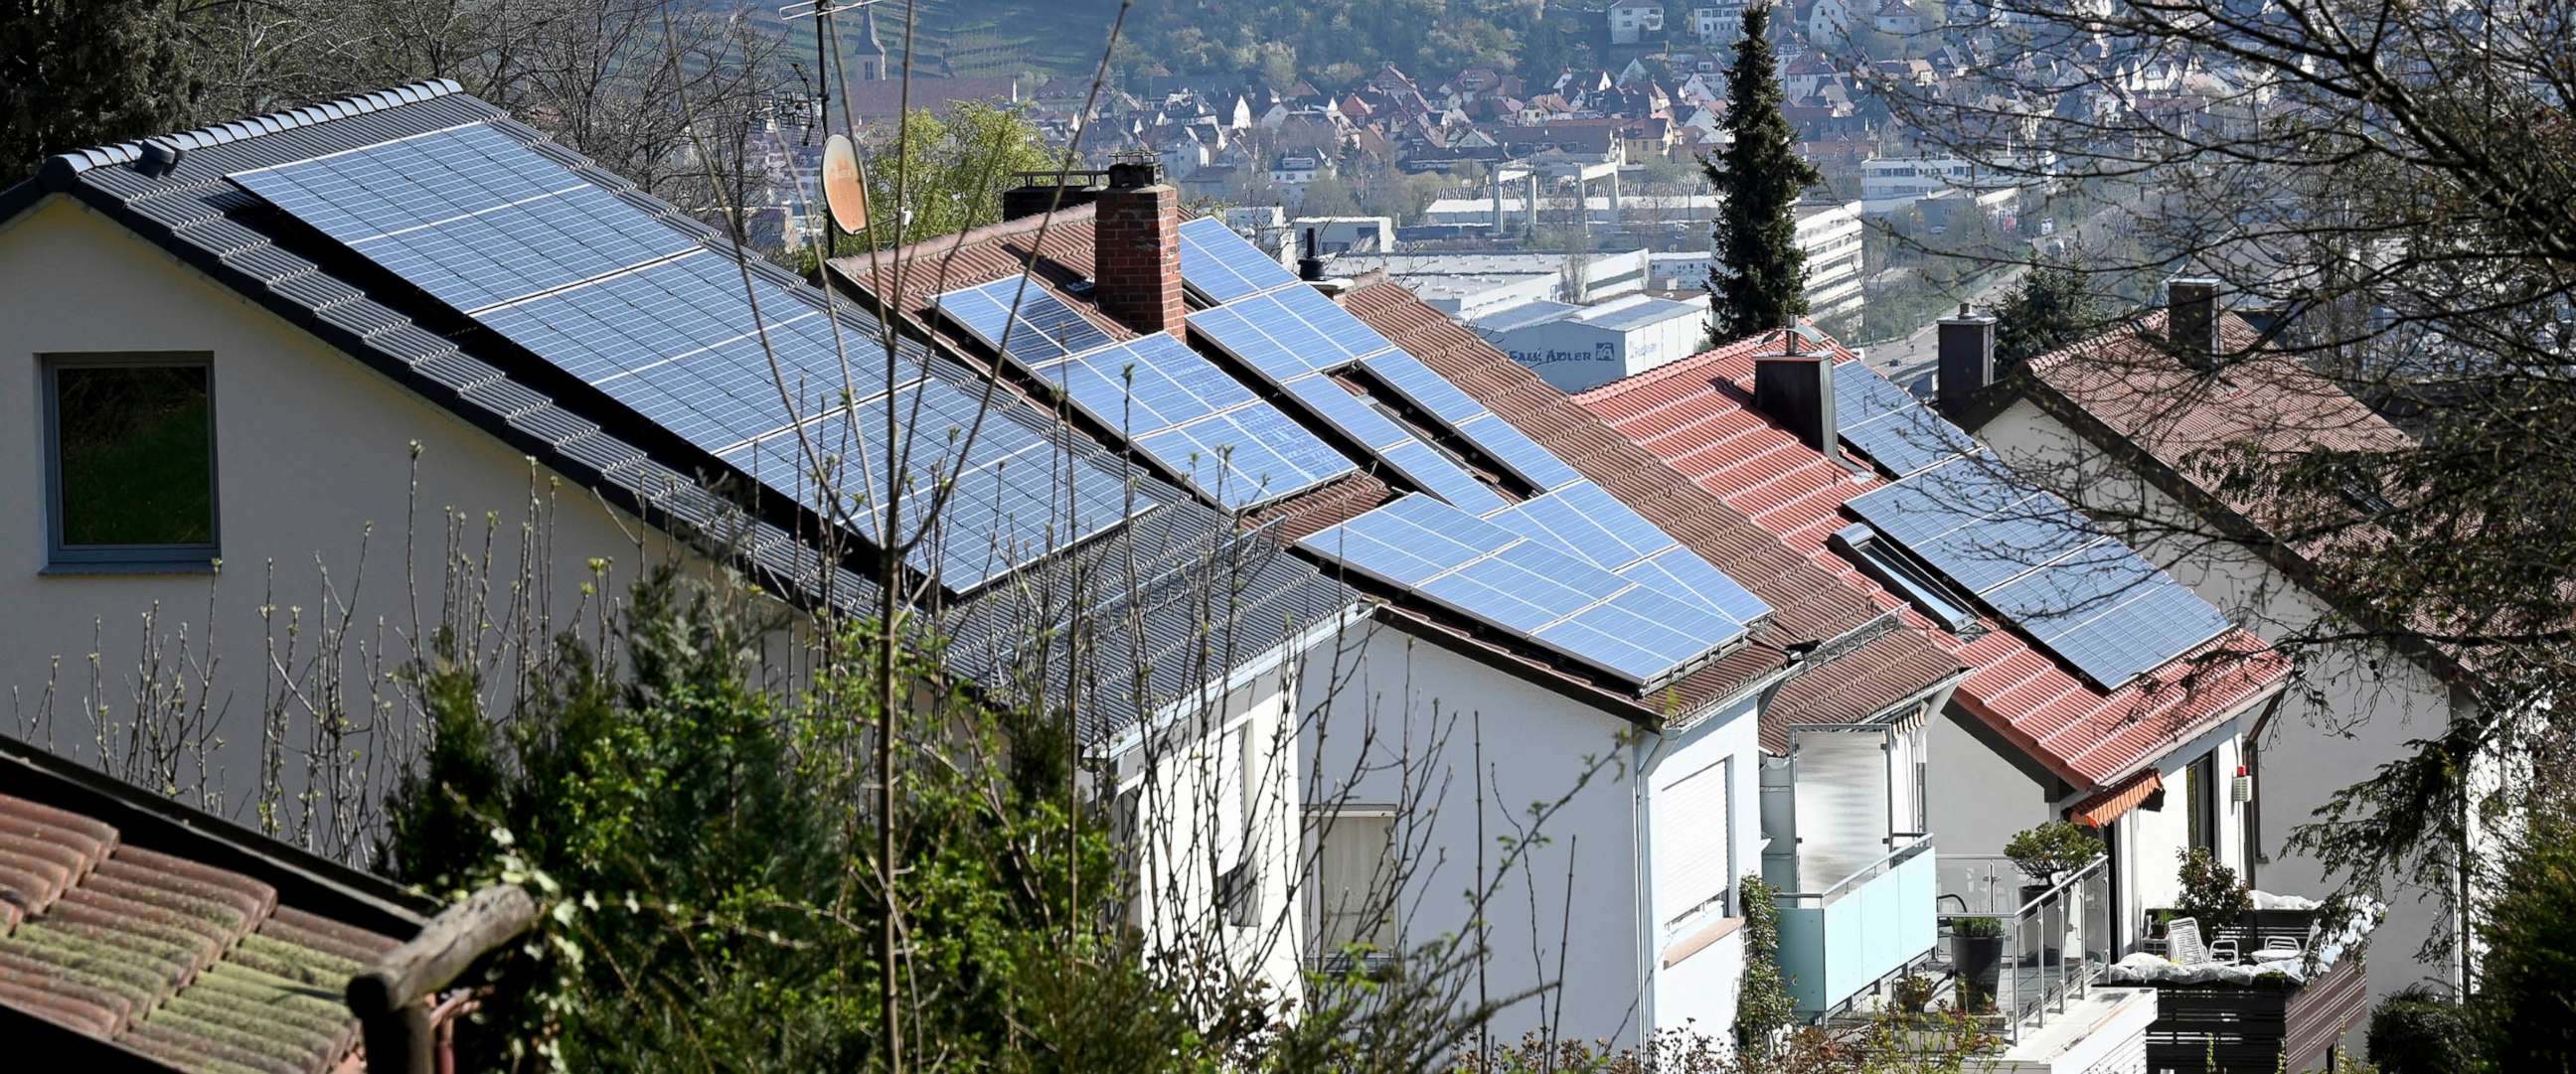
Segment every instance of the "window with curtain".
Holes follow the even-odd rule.
[[[1314,892],[1317,925],[1316,950],[1330,956],[1353,944],[1366,944],[1380,951],[1392,951],[1395,934],[1392,910],[1395,900],[1387,889],[1395,880],[1392,814],[1345,813],[1317,817],[1311,822],[1317,841]]]
[[[1723,914],[1734,875],[1731,844],[1730,775],[1725,759],[1686,774],[1657,790],[1651,802],[1650,865],[1657,919],[1667,931],[1712,913]]]

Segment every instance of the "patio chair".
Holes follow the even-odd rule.
[[[2211,961],[2211,951],[2203,942],[2197,920],[2193,918],[2176,918],[2167,923],[2167,955],[2170,960],[2186,965]]]

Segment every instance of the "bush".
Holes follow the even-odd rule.
[[[2002,921],[1998,918],[1989,916],[1961,918],[1955,926],[1955,934],[1962,937],[1973,938],[1997,938],[2003,934]]]
[[[2042,884],[2054,883],[2059,876],[2083,866],[2102,856],[2105,848],[2101,840],[2090,829],[2059,819],[2017,833],[2007,843],[2005,853],[2032,882]]]
[[[2465,1009],[2457,1003],[2419,984],[2384,1000],[2371,1014],[2366,1038],[2369,1060],[2385,1074],[2450,1074],[2471,1069],[2475,1061],[2474,1029]]]
[[[2576,957],[2576,818],[2542,813],[2517,840],[2504,872],[2502,890],[2478,928],[2487,950],[2474,1010],[2489,1065],[2503,1071],[2565,1071],[2576,1068]]]
[[[2218,863],[2207,849],[2194,847],[2180,853],[2180,895],[2176,916],[2195,918],[2203,930],[2235,924],[2244,912],[2252,909],[2250,888],[2239,880],[2234,870]]]

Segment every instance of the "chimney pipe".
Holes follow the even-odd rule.
[[[2167,334],[2169,343],[2190,365],[2203,369],[2222,349],[2219,330],[2221,321],[2217,299],[2219,281],[2204,277],[2177,277],[2167,282]]]
[[[1839,428],[1836,412],[1833,356],[1829,350],[1800,353],[1798,332],[1794,326],[1783,329],[1787,341],[1781,353],[1756,356],[1754,398],[1755,408],[1778,422],[1807,446],[1840,465]]]
[[[1318,228],[1310,227],[1302,230],[1302,255],[1298,263],[1299,278],[1307,282],[1318,282],[1324,279],[1324,262],[1318,255]]]
[[[1974,315],[1969,304],[1961,303],[1955,316],[1939,321],[1937,334],[1936,407],[1942,415],[1955,423],[1966,424],[1963,417],[1995,379],[1996,320],[1992,316]]]
[[[1094,297],[1103,312],[1138,332],[1165,332],[1184,337],[1186,310],[1180,272],[1179,203],[1177,189],[1160,181],[1158,165],[1148,160],[1114,163],[1109,170],[1108,185],[1096,195]]]

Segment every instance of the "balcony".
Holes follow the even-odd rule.
[[[1940,930],[1953,993],[1962,1009],[1978,1017],[2008,1045],[2017,1044],[2074,1011],[2090,1011],[2089,992],[2115,958],[2111,945],[2108,858],[2099,858],[2053,885],[2033,885],[2005,858],[1998,856],[1943,857],[1939,863]]]
[[[1932,951],[1936,944],[1936,856],[1929,836],[1909,836],[1892,852],[1819,891],[1780,893],[1780,962],[1797,1011],[1811,1017],[1835,1010],[1872,985]]]

